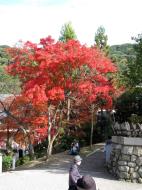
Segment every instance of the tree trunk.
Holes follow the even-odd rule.
[[[91,117],[91,127],[90,140],[90,148],[92,148],[93,136],[93,129],[94,123],[93,112],[92,110]]]
[[[35,159],[34,149],[33,144],[32,144],[30,135],[28,135],[29,147],[29,154],[31,159]]]
[[[34,150],[34,148],[32,144],[30,142],[29,147],[29,154],[32,159],[35,159]]]
[[[46,159],[47,161],[52,154],[53,144],[55,140],[59,133],[59,131],[57,131],[57,132],[52,138],[51,140],[50,138],[50,142],[48,138],[48,143],[47,152]]]
[[[67,104],[67,119],[68,123],[70,119],[70,107],[71,103],[69,98],[68,97]]]
[[[47,130],[48,136],[48,145],[47,149],[46,160],[49,160],[47,159],[51,156],[52,152],[52,149],[53,143],[51,143],[51,132],[52,124],[51,119],[51,115],[50,110],[51,112],[50,107],[49,105],[48,112],[48,132]]]
[[[93,141],[93,137],[94,123],[94,103],[91,107],[91,126],[90,139],[90,148],[92,148]]]
[[[47,161],[52,154],[53,142],[52,140],[49,144],[48,142],[47,153],[46,159]]]
[[[7,125],[7,134],[6,147],[7,151],[10,147],[9,139],[10,137],[9,127]]]
[[[52,154],[52,152],[53,144],[55,140],[59,133],[59,129],[58,128],[56,132],[52,137],[51,134],[51,129],[54,128],[55,128],[56,122],[52,122],[51,119],[50,106],[48,109],[48,143],[47,152],[46,159],[47,161]],[[60,115],[60,120],[62,120],[62,112]],[[56,117],[56,113],[55,116],[53,117]],[[55,118],[54,119],[55,121]]]

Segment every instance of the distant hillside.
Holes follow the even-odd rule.
[[[10,63],[10,59],[8,55],[6,54],[5,49],[9,47],[10,46],[5,45],[1,45],[0,48],[0,93],[4,93],[2,94],[9,93],[13,93],[13,91],[18,94],[20,91],[20,82],[17,77],[13,77],[8,75],[5,71],[5,66],[9,64]],[[123,74],[126,70],[127,73],[127,65],[131,60],[135,59],[136,55],[135,50],[134,48],[135,44],[125,43],[127,44],[118,45],[114,45],[110,47],[110,51],[109,55],[112,60],[118,67],[120,75],[123,75]],[[119,81],[121,78],[119,75]]]
[[[136,54],[135,51],[134,47],[135,45],[136,44],[125,43],[127,44],[118,45],[114,45],[110,46],[110,57],[115,60],[116,58],[116,62],[118,60],[120,61],[122,59],[126,58],[126,59],[130,57],[133,57],[134,58]]]
[[[110,57],[115,61],[120,61],[122,59],[126,58],[126,59],[130,57],[135,57],[135,52],[134,48],[135,44],[125,43],[127,44],[118,45],[114,45],[110,46]],[[4,65],[6,64],[7,66],[9,58],[8,57],[5,51],[5,49],[9,47],[8,45],[0,45],[0,65]]]
[[[6,53],[5,49],[9,47],[10,46],[4,45],[0,45],[0,65],[7,65],[9,61],[9,58],[7,54]]]
[[[6,52],[5,49],[9,47],[10,46],[5,45],[1,45],[0,48],[0,94],[19,94],[20,90],[21,90],[20,87],[20,83],[17,77],[13,77],[7,74],[5,70],[5,68],[9,63],[10,58],[9,57]]]

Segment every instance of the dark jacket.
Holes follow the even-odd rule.
[[[69,186],[76,186],[77,182],[78,179],[82,177],[79,172],[78,167],[75,163],[70,167],[69,174]]]

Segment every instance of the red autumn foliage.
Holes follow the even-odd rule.
[[[44,140],[47,136],[47,133],[45,133],[45,130],[47,130],[47,125],[48,121],[46,115],[42,113],[45,111],[44,105],[33,106],[27,98],[22,96],[15,96],[17,97],[12,96],[11,97],[4,99],[6,100],[2,103],[9,112],[11,114],[4,117],[3,116],[1,128],[3,130],[9,130],[10,136],[13,136],[16,141],[16,142],[23,141],[24,141],[27,136],[31,136],[33,139],[32,141],[34,142],[34,140],[37,136],[38,135],[39,136],[38,140],[41,140],[40,137],[42,137],[42,141],[44,137]],[[1,106],[1,111],[3,108],[1,104]],[[33,133],[33,131],[36,131],[36,133]],[[39,133],[38,130],[38,129],[40,129]]]
[[[80,44],[79,41],[70,40],[65,43],[61,42],[56,42],[50,37],[47,38],[43,39],[42,38],[39,44],[35,44],[30,42],[25,43],[21,48],[13,48],[9,49],[9,53],[11,56],[13,64],[10,65],[7,70],[9,74],[18,76],[22,83],[22,96],[24,96],[31,102],[33,106],[43,105],[47,109],[44,113],[47,118],[48,124],[48,136],[51,141],[50,134],[54,139],[58,134],[59,128],[63,127],[63,121],[67,122],[74,121],[80,123],[90,119],[88,115],[89,111],[88,108],[91,104],[95,104],[97,109],[98,107],[109,108],[112,106],[112,95],[114,91],[113,85],[109,77],[111,73],[116,72],[116,68],[110,60],[94,47],[91,48]],[[34,121],[35,113],[34,112],[29,118],[25,118],[25,121],[32,123],[32,119],[36,124],[37,118]],[[70,108],[68,103],[70,99]],[[66,118],[68,114],[70,117]]]
[[[109,59],[105,57],[95,48],[89,48],[81,44],[77,41],[72,40],[65,43],[59,42],[55,43],[51,38],[45,38],[47,39],[42,39],[40,44],[33,44],[28,42],[21,48],[12,48],[10,51],[14,64],[11,64],[8,68],[8,72],[13,75],[18,75],[22,82],[23,92],[24,94],[35,102],[44,103],[42,102],[53,100],[63,100],[65,94],[67,90],[70,91],[78,89],[78,87],[84,91],[88,91],[87,93],[94,91],[97,95],[99,93],[108,94],[112,87],[110,85],[106,75],[111,72],[115,72],[116,69]],[[89,76],[85,69],[85,65],[89,71]],[[77,77],[76,74],[77,71]]]

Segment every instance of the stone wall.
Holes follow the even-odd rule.
[[[121,123],[116,122],[114,126],[113,125],[115,135],[119,136],[134,137],[142,137],[142,124],[138,123],[136,124],[134,123],[124,122],[120,124]]]
[[[113,136],[112,139],[112,151],[109,164],[108,163],[108,168],[110,172],[114,175],[120,180],[124,180],[132,182],[142,183],[142,138],[123,137],[117,136]]]

